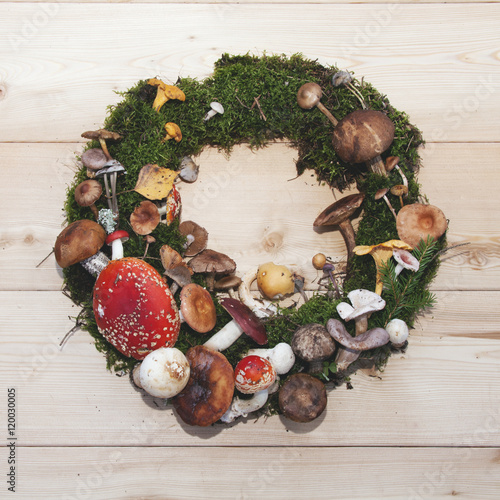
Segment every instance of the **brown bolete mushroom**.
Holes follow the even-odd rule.
[[[152,201],[144,200],[136,207],[130,216],[130,223],[135,233],[141,235],[147,235],[154,231],[160,222],[160,214],[157,207]]]
[[[58,236],[56,240],[54,250],[56,261],[61,268],[65,268],[77,263],[80,263],[87,271],[96,276],[108,265],[109,259],[99,250],[103,246],[106,239],[106,233],[102,226],[91,220],[83,219],[74,222],[67,226]]]
[[[352,257],[355,244],[355,233],[350,218],[353,214],[361,205],[365,196],[363,193],[356,193],[342,198],[329,206],[322,212],[318,215],[313,224],[314,227],[324,227],[337,226],[343,237],[347,248],[348,260]]]
[[[357,110],[345,116],[335,127],[332,140],[334,149],[339,157],[345,162],[354,164],[365,163],[372,172],[383,175],[387,175],[384,164],[380,155],[389,148],[394,138],[395,125],[383,112],[367,109],[365,110]]]
[[[297,95],[297,102],[299,106],[303,109],[309,110],[316,106],[330,121],[335,127],[338,123],[338,120],[330,113],[320,101],[322,94],[322,88],[316,83],[310,82],[302,85],[299,89]]]
[[[231,404],[234,392],[234,377],[233,368],[223,354],[199,345],[188,349],[186,356],[190,366],[190,376],[186,387],[176,396],[172,400],[175,410],[183,421],[189,425],[208,426],[220,419],[228,409]]]
[[[291,342],[291,346],[296,356],[309,363],[309,373],[319,373],[322,369],[322,362],[332,356],[335,350],[335,345],[331,337],[325,327],[316,323],[310,323],[300,327],[295,331]]]
[[[447,222],[446,217],[442,211],[436,206],[417,203],[404,206],[398,213],[396,224],[399,238],[415,248],[422,240],[426,241],[428,237],[437,239],[443,235],[447,228]]]
[[[298,373],[290,376],[284,383],[279,392],[279,406],[284,416],[293,421],[303,423],[310,422],[320,416],[326,407],[327,403],[327,397],[325,385],[318,379],[310,375],[303,373]]]
[[[101,184],[97,181],[93,180],[87,180],[78,184],[74,192],[74,196],[76,203],[80,206],[85,207],[89,207],[97,220],[98,217],[98,211],[95,205],[95,203],[100,197],[102,193],[102,188]]]

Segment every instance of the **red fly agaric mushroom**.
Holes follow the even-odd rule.
[[[180,327],[179,315],[173,295],[161,276],[152,266],[137,258],[124,258],[112,261],[101,273],[95,283],[93,297],[93,308],[97,326],[101,334],[115,347],[126,356],[138,359],[144,359],[148,353],[161,347],[173,347],[177,339]]]
[[[322,89],[318,84],[313,82],[308,83],[304,84],[299,88],[297,95],[297,102],[299,106],[303,109],[309,110],[316,106],[330,121],[335,127],[338,123],[338,120],[330,113],[320,101],[322,94]]]
[[[185,354],[190,366],[190,376],[186,387],[176,396],[172,400],[175,410],[182,420],[189,425],[208,426],[220,419],[228,409],[232,401],[234,390],[234,375],[232,367],[223,354],[199,345],[189,349]]]
[[[372,172],[383,175],[387,175],[384,164],[380,155],[389,148],[394,138],[395,125],[383,112],[367,109],[365,110],[357,110],[347,115],[339,121],[333,132],[333,147],[338,156],[345,162],[355,164],[366,163]]]
[[[184,354],[178,349],[174,347],[162,347],[149,353],[142,362],[139,369],[139,386],[152,396],[160,398],[170,398],[180,393],[188,383],[190,372],[189,364]]]
[[[219,302],[234,319],[228,323],[208,340],[204,345],[212,350],[221,351],[226,349],[231,346],[244,332],[259,345],[263,345],[267,343],[267,334],[264,327],[248,307],[236,299],[230,298],[224,298]]]
[[[437,206],[414,203],[403,207],[398,213],[396,224],[399,238],[415,248],[422,240],[426,241],[428,237],[437,239],[443,235],[447,228],[447,223],[446,216]]]
[[[166,215],[165,220],[167,225],[170,225],[180,213],[181,209],[181,197],[178,189],[174,185],[170,192],[167,196],[166,200],[166,204],[158,209],[160,216]]]
[[[102,193],[102,188],[101,184],[97,181],[93,180],[87,180],[82,182],[77,185],[74,192],[74,196],[76,203],[80,206],[85,207],[89,207],[97,220],[98,217],[98,211],[95,205],[95,203],[100,197]]]
[[[74,222],[67,226],[58,236],[55,243],[54,250],[56,261],[61,268],[65,268],[77,263],[79,263],[90,273],[95,276],[99,274],[103,268],[107,266],[109,260],[100,250],[106,239],[106,233],[102,226],[91,220],[83,219]]]
[[[318,215],[313,224],[315,228],[324,227],[332,227],[337,226],[343,237],[346,245],[349,260],[352,256],[355,245],[355,233],[350,218],[361,205],[365,196],[363,193],[357,193],[344,197],[327,207],[322,213]]]
[[[123,249],[123,243],[129,240],[129,235],[126,231],[122,230],[116,230],[107,236],[106,241],[107,245],[111,246],[112,250],[112,260],[117,260],[123,258],[124,254]]]
[[[325,385],[318,379],[310,375],[303,373],[298,373],[290,376],[284,383],[279,392],[279,406],[284,416],[295,422],[305,423],[310,422],[319,417],[325,409],[327,404],[327,398]]]
[[[199,285],[194,282],[182,287],[180,295],[181,304],[180,309],[180,315],[181,321],[185,321],[192,329],[200,333],[206,333],[210,331],[215,327],[216,321],[216,310],[211,296],[209,292]]]
[[[266,403],[269,394],[269,390],[276,380],[276,373],[271,363],[267,360],[258,356],[245,356],[236,366],[234,372],[236,388],[243,394],[252,394],[253,396],[249,399],[234,398],[230,407],[221,418],[221,422],[230,423],[240,416],[245,417],[250,413],[259,410]]]
[[[147,235],[154,231],[160,222],[160,214],[157,207],[152,201],[144,200],[136,207],[130,216],[130,223],[135,233],[141,235]]]

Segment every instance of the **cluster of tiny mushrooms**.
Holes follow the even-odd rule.
[[[325,114],[334,126],[332,139],[335,152],[345,162],[365,165],[375,174],[386,176],[396,168],[402,181],[390,191],[401,199],[398,214],[386,196],[387,190],[377,192],[376,199],[383,198],[396,218],[399,239],[366,246],[356,246],[351,218],[366,198],[363,193],[351,194],[330,205],[314,221],[313,227],[338,228],[346,243],[348,260],[355,255],[371,254],[377,267],[375,291],[360,289],[351,291],[336,309],[344,322],[355,321],[355,336],[349,335],[342,321],[332,318],[325,325],[309,324],[297,328],[290,344],[281,341],[271,349],[263,347],[268,338],[262,320],[278,313],[277,301],[298,291],[303,294],[304,280],[285,266],[268,262],[237,277],[235,263],[229,256],[207,248],[208,232],[189,219],[180,223],[179,230],[187,239],[182,255],[167,245],[161,246],[160,255],[165,272],[163,277],[145,261],[149,245],[156,240],[150,235],[160,223],[170,224],[180,214],[180,194],[173,184],[164,206],[145,199],[131,214],[130,224],[135,233],[144,237],[146,249],[143,256],[123,258],[123,246],[130,235],[117,227],[119,220],[117,184],[118,175],[127,173],[121,163],[109,154],[106,142],[120,140],[119,134],[105,130],[85,132],[82,137],[99,140],[101,147],[86,150],[80,158],[90,178],[77,186],[74,192],[76,203],[91,210],[97,221],[83,219],[72,223],[59,234],[54,249],[57,262],[62,268],[79,263],[95,276],[93,307],[98,329],[121,353],[139,360],[132,373],[135,384],[154,397],[171,400],[180,418],[189,425],[207,426],[219,421],[228,423],[258,410],[266,404],[269,394],[279,390],[280,412],[293,421],[308,422],[318,417],[326,407],[326,389],[319,375],[326,360],[334,359],[339,372],[344,372],[362,352],[390,343],[397,347],[405,345],[408,335],[407,324],[394,318],[383,328],[368,329],[368,317],[385,307],[379,268],[392,257],[397,261],[396,273],[418,271],[419,262],[410,252],[423,239],[440,237],[446,231],[446,217],[437,207],[419,203],[404,205],[403,199],[408,192],[408,183],[397,157],[380,158],[394,140],[394,125],[384,113],[367,109],[362,97],[351,83],[350,74],[343,71],[333,76],[333,85],[346,85],[360,100],[363,107],[338,120],[321,104],[322,90],[316,83],[306,83],[298,90],[297,104],[306,111],[316,107]],[[208,334],[216,325],[216,309],[210,292],[219,294],[219,301],[233,319],[200,345],[190,348],[185,355],[175,346],[182,321],[201,334]],[[158,89],[153,108],[158,112],[171,99],[184,101],[186,97],[180,89],[154,78],[147,82]],[[251,338],[257,346],[247,352],[233,369],[222,352],[244,334]],[[342,298],[331,263],[322,252],[312,257],[312,265],[330,279],[336,298]],[[184,182],[196,182],[199,168],[191,158],[183,157],[177,176]],[[182,141],[182,132],[176,123],[166,122],[166,140]],[[278,381],[294,367],[296,355],[307,364],[307,369],[289,376],[282,384]],[[220,103],[213,102],[202,121],[206,122],[225,110]],[[108,208],[97,211],[95,204],[102,194],[102,184],[96,179],[103,179]],[[192,282],[193,273],[204,273],[208,290]],[[100,249],[105,243],[111,246],[111,261]],[[261,296],[256,298],[250,287],[255,280]],[[234,391],[251,396],[239,397]],[[178,300],[173,296],[180,290]]]

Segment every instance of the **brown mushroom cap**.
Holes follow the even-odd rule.
[[[214,290],[219,291],[226,291],[238,288],[242,282],[241,278],[233,274],[229,275],[221,278],[214,283]]]
[[[295,332],[292,338],[291,347],[295,354],[300,358],[309,363],[314,363],[316,368],[322,365],[313,362],[320,362],[327,359],[332,356],[335,350],[335,344],[325,327],[320,324],[315,323],[311,323],[299,327]]]
[[[109,131],[105,129],[100,129],[95,131],[87,131],[81,134],[82,137],[93,140],[102,140],[100,139],[109,140],[117,140],[123,137],[118,133]]]
[[[398,234],[401,239],[413,247],[417,246],[421,240],[426,241],[429,236],[436,239],[443,235],[447,228],[447,220],[445,215],[437,206],[414,203],[403,207],[398,213],[396,223]]]
[[[186,354],[190,367],[190,376],[187,386],[176,396],[172,400],[173,405],[181,419],[189,425],[208,426],[218,421],[231,405],[234,392],[234,373],[232,367],[224,355],[219,352],[211,350],[201,345],[189,349]]]
[[[74,192],[75,201],[79,206],[86,207],[93,205],[100,197],[102,193],[102,186],[98,181],[94,180],[86,180],[77,185]]]
[[[82,154],[81,159],[83,165],[90,170],[95,171],[99,170],[104,167],[108,160],[101,148],[91,148],[86,151]]]
[[[204,228],[193,221],[183,221],[179,226],[179,231],[182,235],[186,237],[190,235],[195,239],[186,249],[184,255],[187,257],[192,257],[196,255],[202,251],[206,249],[208,238],[208,232]]]
[[[394,138],[395,128],[393,122],[382,112],[368,109],[366,110],[358,110],[349,114],[339,121],[333,132],[333,145],[334,149],[340,158],[345,162],[354,164],[366,162],[378,156],[388,149]]]
[[[200,333],[206,333],[210,331],[215,327],[216,321],[216,311],[214,303],[209,292],[199,285],[194,283],[190,283],[182,288],[180,295],[181,303],[180,310],[185,321],[192,329]]]
[[[302,85],[299,89],[297,95],[297,102],[300,107],[304,109],[310,109],[317,105],[320,100],[322,96],[322,91],[321,87],[316,83],[310,82]]]
[[[151,233],[158,225],[160,221],[160,215],[157,206],[152,202],[144,199],[134,210],[130,217],[130,222],[134,232],[140,235],[146,235]]]
[[[402,184],[398,184],[391,187],[390,192],[395,196],[404,196],[408,194],[408,187]]]
[[[58,236],[55,243],[54,251],[56,260],[61,268],[65,268],[69,266],[82,261],[96,254],[103,245],[106,239],[106,233],[102,226],[90,220],[85,219],[74,222],[65,228]]]
[[[224,254],[210,249],[206,249],[194,257],[189,262],[189,267],[196,273],[227,274],[235,273],[236,268],[236,263],[231,258]]]
[[[310,375],[303,373],[297,373],[289,377],[285,382],[279,392],[279,405],[282,412],[286,417],[293,421],[302,423],[309,422],[320,416],[326,407],[327,401],[327,396],[325,386],[320,380]]]
[[[392,171],[399,162],[400,158],[397,156],[390,156],[386,158],[385,164],[385,168],[387,172],[388,172]]]
[[[168,245],[163,245],[160,249],[160,256],[162,264],[165,270],[173,269],[177,266],[182,264],[183,262],[181,255],[178,252]]]
[[[327,226],[335,226],[348,219],[352,216],[356,209],[360,207],[365,197],[364,193],[356,193],[344,197],[329,206],[318,215],[313,224],[314,227]]]

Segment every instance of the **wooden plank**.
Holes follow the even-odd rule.
[[[146,447],[44,448],[18,448],[19,464],[17,471],[16,499],[60,499],[69,500],[90,498],[97,500],[141,498],[210,499],[252,500],[266,497],[276,499],[331,498],[382,499],[443,499],[452,496],[475,500],[494,498],[500,486],[499,449],[465,448],[291,448],[198,448]]]
[[[407,112],[429,141],[496,141],[500,101],[493,98],[499,87],[500,68],[495,57],[497,50],[497,20],[500,13],[498,3],[468,4],[466,10],[459,4],[395,4],[375,5],[318,4],[308,12],[308,23],[304,25],[304,10],[301,4],[288,4],[285,17],[280,4],[191,4],[188,11],[184,4],[93,4],[91,9],[85,4],[1,3],[0,37],[7,41],[0,47],[2,98],[2,118],[0,136],[2,141],[78,141],[81,131],[94,128],[102,123],[107,106],[120,99],[113,91],[126,89],[142,78],[158,75],[173,82],[180,75],[202,78],[213,72],[213,63],[224,53],[302,53],[323,63],[351,69],[388,95],[395,106]],[[137,25],[138,17],[147,29],[148,38]],[[93,25],[92,43],[88,36],[88,23]],[[110,30],[109,19],[120,29]],[[426,33],[428,43],[422,44],[422,33]]]
[[[320,187],[309,171],[297,179],[294,167],[295,151],[284,144],[276,144],[252,154],[245,146],[236,148],[229,159],[213,150],[206,150],[196,161],[201,165],[199,181],[191,185],[180,184],[183,200],[183,220],[192,218],[209,229],[211,246],[232,256],[238,263],[238,272],[270,260],[292,265],[307,278],[308,287],[314,288],[319,275],[309,264],[311,258],[318,250],[340,260],[345,258],[344,242],[337,231],[319,234],[311,230],[311,224],[317,214],[335,199],[325,185]],[[14,144],[0,145],[0,184],[4,186],[0,203],[4,214],[0,223],[0,238],[2,254],[0,261],[0,290],[58,290],[62,285],[61,275],[52,256],[38,268],[34,268],[50,251],[63,223],[63,206],[67,186],[71,183],[76,165],[75,154],[81,150],[81,144]],[[445,258],[433,287],[437,290],[498,290],[500,281],[500,248],[497,233],[500,221],[500,207],[493,196],[485,196],[484,185],[494,193],[500,189],[497,163],[500,158],[500,144],[431,144],[422,150],[423,164],[419,179],[430,202],[439,206],[450,220],[449,244],[468,242],[470,245],[450,251]],[[30,165],[29,175],[19,176],[26,164]],[[343,194],[335,192],[335,197],[340,198]]]
[[[456,300],[448,302],[444,315],[442,309],[424,319],[412,334],[406,354],[393,356],[383,372],[358,371],[351,379],[354,390],[348,390],[343,386],[329,392],[329,404],[324,416],[310,424],[296,424],[280,417],[244,421],[229,427],[192,428],[181,422],[170,407],[159,400],[144,396],[132,386],[128,378],[118,377],[106,371],[104,358],[95,349],[87,332],[77,332],[61,350],[58,346],[62,337],[73,325],[68,316],[76,316],[79,310],[57,292],[1,292],[2,319],[0,323],[1,365],[0,384],[2,388],[15,387],[18,397],[18,422],[24,446],[121,446],[132,445],[185,446],[223,446],[246,443],[250,446],[473,446],[500,446],[500,397],[497,390],[500,379],[500,337],[495,313],[487,312],[482,320],[480,314],[498,303],[498,292],[455,293]],[[479,312],[474,309],[481,300],[485,304]],[[466,324],[475,326],[472,333],[466,332]]]

